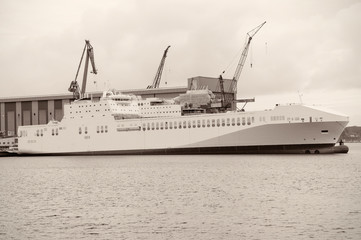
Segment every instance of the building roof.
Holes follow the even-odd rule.
[[[44,95],[22,96],[17,96],[4,98],[0,98],[0,103],[2,102],[6,103],[7,102],[18,102],[35,101],[58,100],[69,99],[69,100],[73,99],[73,94],[71,93],[63,93],[61,94],[52,94]],[[137,95],[161,94],[174,93],[182,93],[186,92],[188,88],[186,87],[165,87],[167,88],[145,89],[136,89],[124,90],[120,90],[120,92],[127,94],[131,93]],[[99,97],[103,96],[101,91],[96,91],[98,92],[91,92],[87,94],[94,96],[95,97]]]

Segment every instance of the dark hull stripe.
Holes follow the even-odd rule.
[[[292,154],[315,153],[348,153],[348,147],[344,145],[340,146],[334,146],[334,144],[305,144],[303,145],[276,145],[254,146],[239,146],[217,147],[188,148],[178,148],[137,150],[125,150],[103,151],[70,152],[66,153],[57,153],[35,154],[21,154],[24,155],[92,155],[170,155],[193,154]]]

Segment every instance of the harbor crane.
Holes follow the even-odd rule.
[[[248,39],[247,37],[246,43],[243,50],[235,72],[233,78],[232,78],[229,91],[234,93],[236,97],[237,89],[237,82],[239,78],[241,73],[248,54],[249,46],[250,48],[251,41],[255,35],[263,26],[266,22],[266,21],[261,24],[247,33]],[[229,103],[226,99],[224,89],[224,81],[222,75],[219,76],[219,81],[221,92],[221,100],[222,108],[224,107],[225,108],[229,107]],[[250,101],[254,101],[254,99],[250,99]],[[225,70],[221,73],[224,74]]]
[[[232,82],[230,88],[231,91],[236,93],[237,91],[237,82],[239,78],[243,68],[244,64],[246,60],[251,41],[255,35],[263,26],[266,22],[266,21],[261,24],[247,33],[248,38],[247,40],[236,69],[236,70],[232,79]]]
[[[159,88],[160,83],[163,69],[165,63],[165,59],[167,56],[168,49],[171,47],[169,45],[165,50],[163,55],[159,66],[154,79],[153,84],[148,86],[147,89]]]
[[[88,70],[89,59],[90,59],[93,71],[90,73],[97,74],[97,70],[95,65],[94,56],[94,51],[92,46],[91,45],[89,40],[85,40],[85,44],[80,61],[75,78],[75,80],[71,82],[70,86],[68,89],[69,92],[73,92],[73,95],[75,99],[80,99],[84,98],[85,93],[86,89],[87,78]],[[84,55],[84,54],[86,50],[85,64],[84,69],[82,87],[80,91],[79,86],[77,80],[78,75],[80,70]]]

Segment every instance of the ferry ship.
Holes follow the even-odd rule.
[[[64,106],[64,118],[60,121],[52,121],[44,125],[22,126],[18,127],[18,154],[55,155],[95,155],[118,154],[220,154],[263,153],[325,153],[348,152],[347,146],[335,146],[349,120],[347,116],[331,112],[318,107],[299,104],[276,105],[273,109],[261,111],[229,111],[212,113],[201,108],[192,111],[191,106],[185,106],[173,99],[167,100],[156,98],[143,99],[133,95],[128,95],[107,91],[99,100],[85,99],[76,100]]]
[[[90,60],[93,69],[92,73],[97,73],[95,66],[93,48],[87,39],[85,45],[77,73],[68,90],[73,93],[76,100],[64,106],[64,115],[61,121],[51,121],[45,125],[22,126],[18,127],[18,145],[16,150],[20,154],[88,155],[97,154],[212,154],[223,153],[227,154],[250,153],[324,153],[347,152],[348,148],[343,146],[334,147],[348,122],[348,117],[311,106],[291,104],[287,105],[276,105],[274,109],[262,111],[237,111],[233,99],[236,99],[237,82],[242,70],[252,38],[266,22],[247,33],[248,40],[243,51],[233,78],[228,81],[230,93],[234,94],[231,101],[225,97],[225,79],[221,76],[217,79],[222,93],[221,102],[219,107],[212,92],[207,89],[198,89],[193,85],[185,95],[169,100],[154,98],[143,99],[133,95],[126,95],[113,91],[105,91],[99,101],[85,97],[88,64]],[[150,88],[158,88],[168,47],[164,53],[153,84]],[[83,80],[81,91],[76,80],[86,50],[86,55]]]

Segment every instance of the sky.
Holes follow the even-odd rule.
[[[84,45],[84,40],[89,39],[94,49],[97,75],[89,74],[87,91],[113,89],[140,89],[145,88],[152,83],[164,51],[170,45],[162,77],[161,87],[186,86],[188,78],[199,76],[217,77],[224,71],[224,78],[232,78],[245,43],[247,32],[266,21],[268,21],[253,38],[246,62],[238,82],[238,98],[255,97],[257,102],[248,104],[250,110],[271,108],[277,103],[303,103],[323,106],[350,116],[350,125],[361,125],[361,0],[225,0],[221,1],[203,0],[48,0],[0,0],[0,98],[9,97],[67,93],[70,82],[74,79]]]

